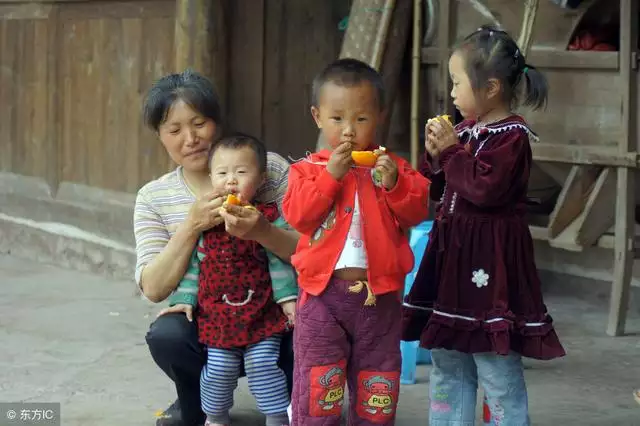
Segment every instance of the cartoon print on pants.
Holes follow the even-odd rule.
[[[358,399],[361,403],[357,408],[358,415],[374,423],[386,423],[393,417],[398,400],[399,391],[398,386],[399,373],[391,372],[361,372],[358,379]]]
[[[344,391],[346,380],[345,370],[346,364],[346,360],[339,363],[325,366],[317,366],[311,368],[310,415],[315,417],[336,416],[340,416],[344,402]]]

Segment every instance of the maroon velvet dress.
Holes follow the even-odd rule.
[[[403,340],[412,341],[419,340],[424,348],[441,348],[468,353],[490,352],[505,355],[511,350],[529,358],[548,359],[564,356],[565,352],[556,334],[542,297],[540,283],[534,259],[533,244],[525,214],[525,203],[532,158],[529,139],[537,139],[520,116],[512,116],[486,126],[478,126],[472,121],[464,121],[455,127],[461,143],[447,149],[439,156],[439,170],[435,170],[429,158],[425,158],[421,173],[431,179],[431,197],[439,202],[437,215],[427,248],[419,268],[412,288],[405,300],[403,312]]]

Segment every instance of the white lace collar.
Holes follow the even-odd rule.
[[[478,125],[477,123],[456,129],[458,137],[465,135],[470,135],[477,140],[481,133],[497,134],[515,129],[520,129],[526,132],[532,142],[538,142],[539,138],[527,125],[520,120],[512,118],[486,125]]]

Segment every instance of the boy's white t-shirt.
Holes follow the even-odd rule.
[[[352,214],[352,218],[349,231],[343,249],[334,269],[337,270],[347,268],[357,268],[368,269],[368,262],[362,232],[362,217],[359,204],[357,191],[356,191]]]

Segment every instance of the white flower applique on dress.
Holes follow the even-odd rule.
[[[480,288],[487,286],[489,281],[490,276],[483,270],[485,269],[480,269],[472,272],[473,276],[471,281],[476,284],[477,287]]]

